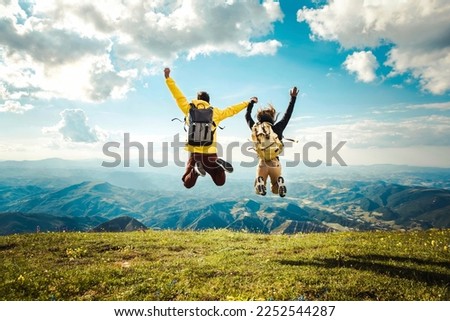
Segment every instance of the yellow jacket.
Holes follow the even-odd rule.
[[[224,109],[213,107],[213,120],[216,126],[223,120],[234,115],[238,113],[244,109],[248,106],[249,101],[245,101],[236,105],[230,106]],[[181,91],[177,86],[175,82],[172,78],[167,78],[166,83],[168,87],[178,106],[187,118],[189,112],[190,106],[188,101]],[[214,127],[213,144],[209,146],[192,146],[187,143],[185,149],[190,152],[195,153],[210,154],[217,153],[217,148],[216,131]],[[208,108],[211,106],[208,102],[201,100],[195,100],[197,99],[191,101],[196,105],[197,108]]]

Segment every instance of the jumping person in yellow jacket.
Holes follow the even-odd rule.
[[[165,67],[164,72],[167,85],[178,106],[181,110],[189,123],[188,141],[185,148],[190,154],[182,180],[186,188],[190,188],[194,186],[199,176],[205,176],[207,172],[217,186],[221,186],[225,184],[226,177],[225,172],[231,173],[234,170],[231,164],[217,157],[217,150],[216,129],[219,123],[226,118],[233,116],[243,110],[248,106],[258,102],[257,97],[252,97],[249,101],[245,101],[235,105],[222,109],[210,106],[210,98],[207,92],[202,91],[197,93],[197,98],[189,102],[170,76],[170,69]]]

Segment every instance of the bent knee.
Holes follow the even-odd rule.
[[[189,183],[183,182],[185,183],[183,184],[185,188],[190,189],[196,184],[194,183],[195,184]]]
[[[221,181],[214,181],[214,183],[218,186],[223,186],[225,184],[225,180]]]

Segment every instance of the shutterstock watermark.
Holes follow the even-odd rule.
[[[111,168],[120,166],[127,167],[131,167],[131,151],[138,152],[138,167],[144,167],[149,166],[159,168],[169,166],[170,159],[176,166],[185,167],[185,162],[181,160],[181,153],[186,153],[185,148],[186,143],[180,140],[180,134],[175,134],[172,142],[147,142],[146,147],[140,142],[130,140],[130,133],[124,133],[123,142],[112,141],[104,144],[102,150],[104,155],[111,160],[101,162],[101,166]],[[295,167],[302,163],[308,167],[318,167],[324,164],[332,167],[334,159],[341,166],[348,166],[339,154],[341,148],[345,145],[346,141],[340,141],[333,147],[332,132],[326,132],[325,137],[325,146],[318,142],[310,141],[303,144],[288,141],[284,142],[284,152],[279,156],[283,157],[286,151],[292,147],[294,159],[286,160],[285,167]],[[233,155],[238,151],[247,160],[241,160],[238,164],[242,167],[255,167],[259,162],[256,152],[253,149],[253,143],[249,141],[244,143],[238,142],[231,142],[224,147],[217,141],[217,154],[229,162],[233,162]],[[325,153],[325,160],[319,158],[311,159],[312,152],[322,151],[323,149]],[[162,157],[155,157],[157,155]]]

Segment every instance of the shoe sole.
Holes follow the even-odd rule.
[[[232,165],[225,161],[221,160],[217,159],[219,160],[216,160],[216,164],[220,166],[225,171],[229,173],[232,173],[234,169],[233,169]]]
[[[281,197],[285,197],[286,193],[287,193],[287,189],[285,185],[284,184],[284,179],[283,177],[279,177],[278,180],[279,190],[278,190],[280,198]]]
[[[259,195],[265,196],[266,194],[266,187],[264,183],[264,179],[262,177],[258,177],[257,179],[256,190]]]
[[[200,176],[204,177],[206,174],[206,172],[202,166],[197,166],[197,164],[195,164],[194,167],[195,172]]]

